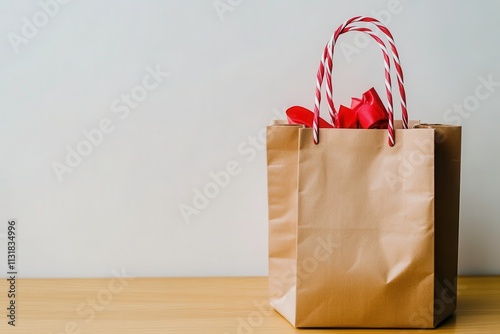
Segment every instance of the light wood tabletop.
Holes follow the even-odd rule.
[[[7,283],[4,279],[0,285],[1,318],[0,333],[82,334],[87,333],[97,334],[106,333],[134,334],[147,333],[219,333],[223,334],[284,333],[299,333],[303,334],[318,333],[421,333],[425,330],[388,330],[330,329],[326,330],[308,329],[296,330],[267,304],[267,277],[231,278],[135,278],[119,277],[104,279],[19,279],[16,283],[16,327],[8,325]],[[459,277],[458,307],[456,314],[432,332],[447,333],[500,333],[500,277]]]

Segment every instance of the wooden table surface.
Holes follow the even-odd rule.
[[[296,330],[267,304],[267,277],[235,278],[119,278],[106,279],[21,279],[17,280],[16,327],[7,325],[6,280],[2,280],[0,287],[1,318],[0,333],[86,334],[117,333],[123,334],[158,333],[215,333],[228,334],[279,333],[347,333],[351,334],[364,333],[421,333],[425,330],[360,330],[356,329],[324,330]],[[458,307],[456,314],[431,333],[500,333],[500,277],[461,277],[458,282],[459,286]]]

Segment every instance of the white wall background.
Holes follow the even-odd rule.
[[[429,122],[450,122],[463,124],[463,165],[459,268],[461,274],[500,274],[500,204],[499,111],[500,97],[500,45],[498,41],[500,1],[365,0],[361,1],[302,0],[286,1],[193,0],[189,1],[75,0],[47,8],[55,14],[45,22],[39,1],[0,1],[0,248],[5,252],[7,219],[14,217],[19,221],[19,274],[23,277],[82,277],[111,276],[113,270],[123,270],[134,276],[234,275],[267,275],[267,221],[265,152],[259,144],[250,152],[251,141],[274,116],[290,105],[312,106],[318,58],[333,29],[353,15],[373,15],[387,22],[396,38],[406,76],[409,112],[413,118]],[[337,49],[335,81],[337,102],[347,103],[374,84],[381,93],[383,82],[382,59],[377,44],[364,45],[351,34],[343,38],[344,52],[349,44],[356,53],[350,55]],[[192,205],[195,188],[201,189],[211,180],[210,172],[222,171],[231,160],[237,162],[241,171],[187,224],[180,213],[179,204]],[[68,145],[74,149],[85,138],[81,131],[94,129],[107,117],[115,126],[81,163],[59,181],[52,167],[54,161],[65,163]],[[170,74],[127,115],[113,112],[112,104],[141,84],[149,66]],[[494,86],[480,88],[481,99],[475,98],[476,87],[491,76]],[[35,18],[40,26],[37,32],[24,27]],[[219,4],[227,4],[223,13],[216,12]],[[48,4],[55,0],[40,0]]]

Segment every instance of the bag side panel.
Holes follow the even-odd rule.
[[[435,157],[435,282],[434,326],[436,326],[450,315],[455,312],[457,300],[458,238],[459,228],[460,184],[461,154],[461,126],[446,126],[432,125],[436,132]]]

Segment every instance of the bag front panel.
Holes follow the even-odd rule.
[[[296,327],[415,327],[416,310],[433,307],[434,257],[434,129],[396,130],[396,145],[392,147],[387,146],[387,132],[383,130],[335,129],[320,130],[320,142],[317,146],[312,143],[312,129],[299,129],[297,261],[297,302]],[[418,327],[433,327],[433,312],[419,319]]]

